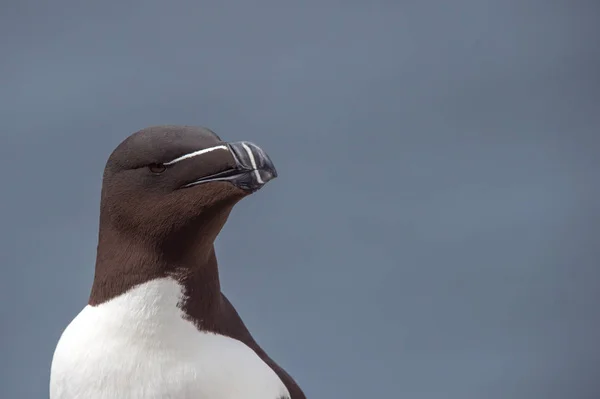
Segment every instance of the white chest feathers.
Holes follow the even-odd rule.
[[[50,384],[50,399],[277,399],[290,397],[288,391],[275,372],[256,355],[254,351],[238,340],[223,336],[199,331],[192,322],[184,319],[183,314],[177,304],[181,299],[181,288],[176,281],[166,278],[148,282],[114,299],[95,307],[86,306],[68,326],[59,340],[52,362]]]

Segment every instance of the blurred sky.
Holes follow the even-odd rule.
[[[596,399],[600,397],[600,319],[600,185],[600,3],[589,0],[327,1],[100,1],[96,2],[7,0],[0,5],[0,164],[2,171],[0,218],[0,354],[0,398],[47,398],[51,354],[63,329],[86,303],[93,275],[102,169],[111,150],[130,133],[153,124],[206,125],[227,140],[251,140],[268,150],[281,177],[236,207],[217,244],[224,289],[261,345],[299,381],[309,398],[514,399]]]

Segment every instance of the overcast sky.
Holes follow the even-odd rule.
[[[206,125],[227,140],[251,140],[269,151],[280,177],[236,207],[217,243],[223,287],[260,344],[295,377],[310,398],[511,399],[596,399],[600,397],[600,317],[600,183],[600,4],[590,0],[326,1],[142,1],[104,0],[99,2],[6,0],[0,4],[0,120],[1,127],[0,286],[0,398],[37,399],[47,397],[50,359],[62,330],[87,302],[93,274],[102,168],[110,152],[126,135],[152,124]]]

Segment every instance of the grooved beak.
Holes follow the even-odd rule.
[[[255,144],[245,141],[227,143],[227,148],[233,157],[235,162],[235,167],[212,175],[201,178],[184,186],[189,187],[208,182],[219,181],[228,181],[237,187],[249,192],[253,192],[259,189],[271,180],[277,177],[277,172],[273,163],[265,151]]]

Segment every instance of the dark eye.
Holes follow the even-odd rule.
[[[159,174],[163,173],[166,169],[166,166],[162,164],[156,163],[148,165],[148,168],[151,172],[155,174]]]

